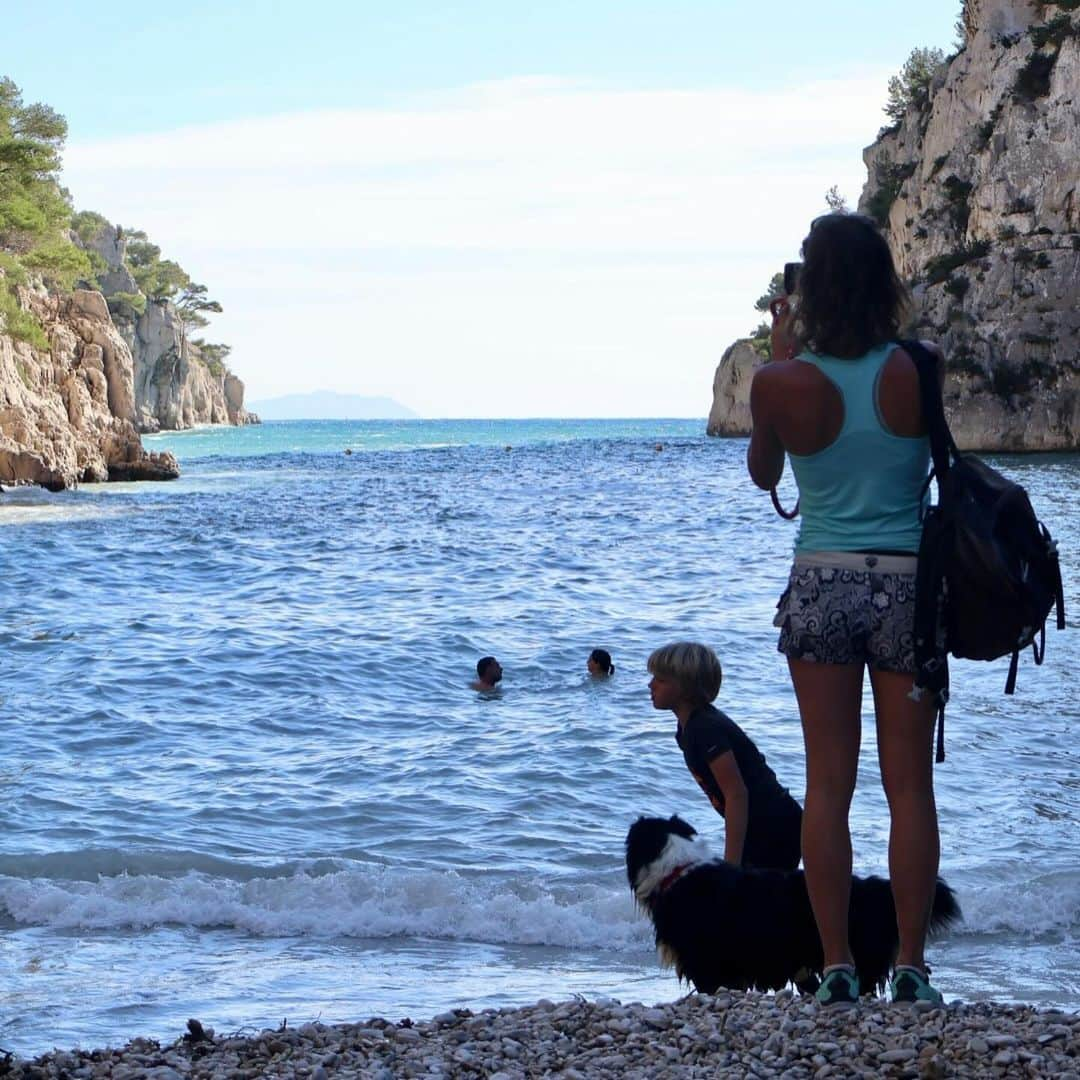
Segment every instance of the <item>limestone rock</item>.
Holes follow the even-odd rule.
[[[743,339],[734,343],[725,352],[716,370],[713,386],[713,403],[708,419],[707,434],[713,436],[744,436],[749,434],[751,427],[749,400],[750,383],[756,368],[765,362],[763,357],[755,350],[748,340]]]
[[[147,299],[145,310],[140,314],[119,298],[110,302],[112,321],[127,344],[133,363],[133,400],[131,418],[138,430],[145,433],[184,429],[203,424],[257,424],[259,418],[243,409],[244,383],[229,372],[215,375],[188,335],[175,305],[168,301]],[[120,228],[107,225],[84,244],[103,258],[108,269],[97,276],[105,299],[140,292],[124,262],[128,241]]]
[[[115,469],[133,477],[178,475],[175,458],[146,454],[133,424],[133,367],[132,354],[112,323],[102,294],[80,289],[67,298],[23,288],[18,289],[19,304],[35,313],[51,343],[47,351],[13,339],[0,328],[0,481],[37,484],[57,491],[84,481],[105,481]]]
[[[927,108],[910,108],[899,127],[885,132],[863,155],[870,175],[859,208],[883,216],[900,272],[914,283],[918,336],[939,340],[947,355],[946,407],[955,438],[962,447],[986,450],[1076,449],[1080,440],[1080,11],[1034,0],[968,0],[966,45],[934,84]]]
[[[900,273],[913,284],[916,313],[914,335],[939,341],[947,354],[946,409],[954,436],[962,448],[989,451],[1080,449],[1080,13],[1075,4],[1035,0],[967,0],[964,13],[966,44],[933,83],[926,107],[912,106],[898,126],[883,131],[863,155],[869,174],[858,208],[883,220]],[[718,371],[709,432],[742,428],[742,406]]]
[[[179,476],[179,467],[175,457],[171,452],[147,452],[134,461],[110,463],[108,467],[108,479],[112,481],[159,481],[175,479]]]

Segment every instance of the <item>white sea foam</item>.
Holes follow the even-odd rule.
[[[158,873],[129,873],[100,855],[90,865],[114,871],[91,879],[83,872],[80,879],[0,876],[0,909],[18,924],[66,929],[146,929],[157,926],[224,927],[268,937],[306,935],[317,937],[386,938],[404,936],[505,945],[531,945],[623,951],[649,945],[650,928],[626,889],[602,884],[541,884],[532,879],[449,871],[332,865],[259,869],[231,866],[227,877],[209,872],[208,860],[198,860],[204,868],[170,874],[166,857],[148,857],[160,864]],[[958,934],[1005,934],[1027,937],[1080,930],[1080,873],[1058,873],[1022,881],[958,891],[965,918]],[[227,861],[214,860],[222,870]]]
[[[118,516],[129,513],[131,509],[116,505],[108,505],[100,501],[77,503],[66,501],[48,501],[38,493],[24,501],[13,503],[10,499],[0,504],[0,527],[45,523],[65,524]]]
[[[1029,937],[1062,932],[1080,932],[1080,870],[1033,875],[1011,872],[1002,874],[993,881],[968,889],[959,896],[965,919],[963,930],[967,932],[1015,935]]]
[[[586,885],[544,887],[528,881],[442,871],[375,868],[348,868],[320,874],[305,869],[288,876],[262,876],[240,881],[191,870],[179,877],[122,873],[90,881],[0,877],[0,908],[17,923],[66,929],[143,929],[171,923],[196,927],[228,927],[266,936],[310,935],[378,938],[412,936],[485,943],[614,949],[639,948],[648,941],[648,927],[635,910],[629,891]]]

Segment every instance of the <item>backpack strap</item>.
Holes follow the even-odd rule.
[[[937,712],[937,744],[935,761],[939,763],[945,760],[944,741],[944,714],[949,695],[949,673],[947,652],[939,635],[939,629],[944,623],[944,569],[939,538],[944,525],[937,507],[930,507],[925,515],[917,563],[915,589],[914,637],[915,675],[910,698],[918,702],[927,691],[933,694]]]
[[[1019,650],[1013,650],[1010,660],[1010,664],[1004,691],[1005,695],[1010,695],[1014,694],[1018,668],[1019,654]],[[1032,645],[1035,655],[1035,661],[1037,665],[1042,662],[1036,642],[1033,640]],[[1045,644],[1045,627],[1042,632],[1043,644]]]
[[[1042,536],[1047,545],[1048,551],[1053,567],[1056,613],[1057,611],[1056,626],[1058,630],[1064,630],[1066,626],[1063,588],[1057,544],[1051,537],[1049,532],[1043,524],[1039,521],[1039,528]]]
[[[916,602],[914,632],[916,672],[911,698],[918,700],[926,689],[934,694],[937,711],[936,763],[944,762],[944,714],[949,695],[949,675],[947,649],[939,638],[939,629],[944,623],[944,565],[941,555],[940,534],[950,526],[940,507],[927,507],[924,514],[916,577]],[[938,358],[917,341],[903,339],[900,344],[912,359],[918,372],[921,409],[929,437],[933,469],[926,482],[923,494],[929,491],[931,481],[936,478],[940,500],[944,480],[948,474],[951,460],[958,452],[947,425],[940,388]]]
[[[777,489],[774,485],[770,490],[770,495],[774,508],[779,515],[786,520],[794,520],[800,511],[800,500],[797,498],[794,508],[789,511],[784,508],[780,502]]]
[[[959,453],[948,426],[945,415],[938,372],[939,368],[937,357],[916,340],[905,339],[898,342],[912,359],[918,371],[921,409],[929,436],[935,475],[940,483],[949,470],[950,458],[955,458]]]

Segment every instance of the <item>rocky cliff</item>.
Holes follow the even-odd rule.
[[[864,154],[869,176],[858,207],[883,222],[901,272],[913,284],[917,335],[939,340],[947,353],[946,406],[953,432],[961,447],[991,451],[1080,449],[1080,1],[1042,2],[1035,0],[967,0],[964,11],[967,44],[937,75],[926,101],[912,105],[896,127],[882,132]],[[749,380],[740,380],[738,405],[745,406]],[[710,419],[710,429],[723,430],[725,421]],[[717,382],[726,387],[732,380],[718,371]]]
[[[243,408],[244,384],[238,377],[206,360],[190,337],[175,305],[168,301],[147,300],[141,312],[124,298],[142,295],[125,262],[126,241],[122,231],[111,226],[102,228],[86,245],[103,259],[107,269],[97,275],[115,324],[131,350],[134,364],[134,421],[139,430],[148,434],[162,429],[179,430],[202,424],[248,424],[259,420]]]
[[[84,481],[170,479],[180,474],[173,454],[145,453],[135,427],[134,364],[129,347],[112,322],[102,294],[80,289],[65,297],[19,287],[19,304],[36,315],[49,339],[49,349],[43,350],[0,332],[0,482],[39,484],[56,491]]]
[[[713,402],[707,422],[707,434],[714,436],[736,436],[749,434],[752,425],[749,404],[750,384],[755,368],[765,360],[747,340],[739,340],[726,350],[715,372],[713,386]]]
[[[55,491],[88,481],[170,479],[180,475],[173,455],[146,453],[139,434],[206,424],[257,424],[258,418],[244,409],[244,383],[213,360],[204,359],[198,346],[188,339],[184,322],[172,302],[145,300],[125,265],[122,233],[109,227],[87,246],[104,258],[106,268],[97,277],[103,291],[80,289],[62,295],[33,285],[16,287],[19,306],[35,315],[49,343],[46,350],[6,333],[0,319],[0,482],[39,484]],[[7,285],[0,267],[0,288]]]

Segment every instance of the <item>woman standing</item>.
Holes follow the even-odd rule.
[[[836,212],[815,220],[804,242],[796,313],[780,312],[774,327],[774,361],[757,371],[751,388],[752,434],[747,462],[753,482],[765,490],[776,486],[787,453],[799,487],[802,518],[790,580],[778,606],[779,650],[786,654],[802,720],[806,752],[807,785],[801,842],[807,885],[824,950],[825,976],[816,997],[825,1004],[855,1003],[859,992],[848,940],[848,911],[852,857],[848,814],[857,774],[864,669],[870,669],[882,782],[890,810],[889,866],[898,920],[899,952],[890,990],[894,1000],[941,1002],[941,994],[929,984],[924,949],[940,853],[932,768],[933,704],[912,699],[915,572],[923,485],[929,471],[929,445],[921,412],[918,376],[913,360],[894,342],[909,301],[886,243],[871,218]]]

